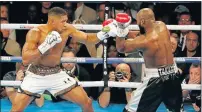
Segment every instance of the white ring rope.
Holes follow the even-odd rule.
[[[30,29],[35,27],[39,25],[40,24],[1,24],[1,29]],[[170,30],[201,30],[201,25],[167,25],[167,28]],[[100,30],[102,29],[102,25],[97,25],[95,24],[89,25],[75,24],[77,25],[72,25],[76,28],[80,30]],[[134,30],[139,30],[139,29],[138,25],[131,25],[130,24],[129,29]]]
[[[120,82],[108,81],[108,87],[112,87],[127,88],[136,88],[140,86],[140,84],[141,84],[143,83],[129,82]],[[78,85],[81,85],[83,87],[104,87],[104,81],[83,81],[78,83],[80,84]],[[187,90],[201,90],[201,85],[199,84],[182,84],[182,89]],[[21,85],[21,81],[15,81],[1,80],[1,86],[19,86]]]

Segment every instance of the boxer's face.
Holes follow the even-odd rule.
[[[137,24],[139,27],[140,32],[141,34],[145,34],[144,21],[145,20],[141,18],[141,20],[138,13],[137,15]]]
[[[72,70],[75,65],[75,63],[63,63],[62,66],[67,70]],[[62,56],[62,57],[69,58],[74,58],[75,57],[73,53],[71,52],[64,52]]]
[[[67,15],[62,15],[64,16],[56,17],[53,22],[53,27],[54,27],[56,31],[61,32],[66,29],[65,24],[66,26],[67,20],[68,20]]]

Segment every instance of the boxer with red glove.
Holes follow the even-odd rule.
[[[125,38],[128,34],[129,31],[128,26],[129,26],[131,22],[131,18],[128,14],[124,13],[119,13],[116,15],[117,27],[117,36],[120,37],[124,37]]]
[[[104,21],[102,25],[103,27],[101,31],[97,33],[97,36],[101,41],[109,37],[116,37],[117,35],[117,24],[115,20],[113,19],[108,19]]]

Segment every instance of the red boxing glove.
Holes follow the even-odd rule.
[[[124,13],[119,13],[116,15],[117,27],[118,25],[117,30],[117,36],[120,37],[126,37],[129,31],[129,29],[127,28],[130,24],[131,22],[131,18],[128,14]]]
[[[131,18],[128,14],[124,13],[118,13],[116,16],[116,20],[119,27],[123,29],[129,26],[131,22]]]
[[[108,19],[106,20],[102,23],[102,25],[103,27],[115,21],[112,19]]]
[[[97,37],[101,40],[103,40],[110,37],[116,37],[117,33],[117,24],[115,20],[113,19],[108,19],[104,21],[102,25],[103,27],[101,31],[97,33]]]

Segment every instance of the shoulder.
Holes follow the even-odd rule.
[[[161,29],[158,30],[167,30],[167,27],[165,23],[161,21],[156,21],[157,27]]]
[[[37,27],[30,29],[27,34],[27,35],[32,34],[39,34],[40,33],[40,29]]]
[[[28,31],[27,36],[26,34],[26,39],[28,39],[31,40],[29,39],[33,40],[37,40],[38,38],[39,36],[40,38],[41,30],[37,27],[35,28],[34,28]],[[34,38],[33,39],[33,37],[34,37]]]

